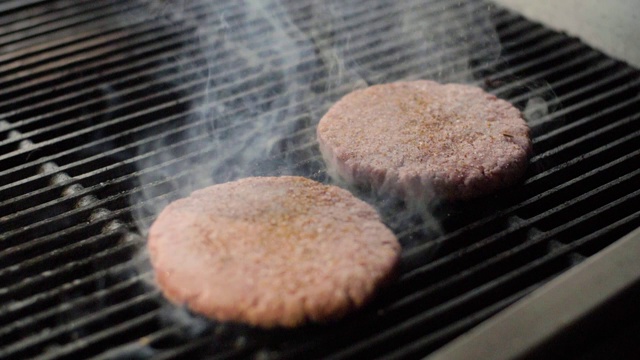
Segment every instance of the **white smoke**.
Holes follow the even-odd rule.
[[[165,59],[176,64],[176,73],[189,73],[188,81],[201,81],[195,93],[177,94],[191,99],[186,104],[189,115],[184,122],[162,128],[161,136],[140,146],[138,163],[140,188],[131,198],[131,203],[140,205],[135,215],[140,232],[144,234],[157,215],[171,200],[188,195],[195,189],[247,176],[289,174],[312,176],[300,170],[300,162],[306,158],[317,160],[319,154],[315,146],[315,126],[328,107],[348,91],[378,83],[423,78],[446,82],[469,82],[475,79],[469,70],[471,58],[477,63],[490,62],[499,57],[500,45],[486,5],[432,1],[335,1],[283,2],[275,0],[246,0],[226,3],[215,2],[151,1],[149,17],[151,21],[163,21],[166,25],[192,29],[192,39],[198,50],[191,55],[203,61],[186,67],[184,58]],[[395,218],[390,225],[403,225],[402,212],[394,207]],[[421,210],[423,220],[438,225],[427,212]],[[293,149],[302,149],[302,155],[292,156]],[[177,76],[172,81],[177,87],[182,77]],[[377,206],[385,206],[386,201],[378,201]]]

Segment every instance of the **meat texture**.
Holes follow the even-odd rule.
[[[325,321],[338,318],[368,301],[379,286],[390,279],[398,261],[400,246],[394,234],[382,223],[374,208],[342,189],[299,177],[255,177],[212,186],[195,192],[189,197],[174,202],[164,209],[150,229],[148,245],[157,283],[167,298],[192,310],[218,320],[242,322],[262,327],[295,326],[308,321]]]
[[[336,103],[318,123],[317,136],[321,152],[332,176],[356,185],[366,185],[382,193],[389,193],[407,200],[427,200],[434,196],[450,200],[468,199],[485,195],[514,184],[525,172],[532,149],[528,126],[514,106],[476,87],[458,84],[441,84],[431,81],[422,80],[377,85],[352,92]]]

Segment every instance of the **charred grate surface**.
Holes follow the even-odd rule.
[[[258,22],[237,32],[219,32],[247,19],[241,2],[207,5],[197,2],[182,4],[177,14],[169,1],[18,1],[0,3],[0,248],[0,358],[58,359],[173,358],[211,357],[310,358],[331,356],[337,358],[415,357],[427,354],[640,225],[640,169],[640,72],[570,39],[482,1],[463,6],[444,1],[412,1],[391,7],[382,2],[355,1],[349,12],[329,14],[342,20],[331,26],[312,26],[316,3],[294,2],[265,8],[276,19],[288,18],[284,34],[274,34],[270,21]],[[426,219],[397,220],[393,206],[383,209],[386,218],[405,245],[401,278],[364,310],[335,324],[285,331],[261,331],[230,324],[215,324],[192,318],[186,326],[179,313],[166,311],[167,305],[158,291],[147,285],[152,277],[138,251],[145,244],[134,223],[134,213],[151,220],[144,203],[130,201],[147,192],[160,201],[179,196],[174,185],[188,181],[193,171],[176,172],[170,179],[154,177],[174,163],[192,163],[221,154],[215,147],[193,147],[194,130],[209,127],[205,136],[237,133],[266,113],[283,122],[285,129],[257,174],[295,173],[328,182],[314,139],[314,124],[331,103],[363,81],[371,83],[404,79],[437,78],[459,73],[524,110],[533,129],[535,154],[524,183],[500,195],[464,204],[441,204],[433,209],[441,228],[439,233]],[[397,11],[413,16],[401,25],[411,35],[422,21],[435,23],[443,34],[478,25],[473,13],[487,10],[503,46],[500,57],[492,58],[482,49],[461,61],[458,47],[476,40],[461,38],[444,48],[432,47],[425,56],[411,46],[417,40],[395,36],[389,21]],[[203,49],[199,43],[217,34],[253,45],[266,62],[285,62],[286,48],[279,52],[262,45],[260,38],[296,33],[312,34],[313,41],[300,44],[294,77],[264,76],[259,64],[245,63],[224,46]],[[345,66],[358,69],[359,79],[350,79],[323,49],[322,44],[338,44]],[[288,81],[310,84],[308,96],[281,102]],[[192,105],[212,98],[226,110],[200,108]],[[342,82],[328,82],[340,74]]]

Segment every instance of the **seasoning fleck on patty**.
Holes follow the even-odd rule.
[[[317,134],[321,152],[331,175],[355,185],[366,185],[382,193],[390,193],[405,199],[427,199],[434,196],[450,200],[467,199],[486,195],[514,184],[525,172],[532,149],[528,126],[515,106],[476,87],[458,84],[441,84],[431,81],[422,80],[377,85],[352,92],[336,103],[319,122]]]
[[[391,278],[399,258],[400,246],[394,234],[383,224],[374,208],[340,188],[321,184],[304,177],[255,177],[212,186],[195,192],[187,198],[175,201],[164,209],[150,229],[148,245],[157,283],[167,298],[178,304],[184,304],[193,311],[221,321],[236,321],[262,327],[292,327],[308,321],[324,321],[336,319],[367,302],[379,286]]]

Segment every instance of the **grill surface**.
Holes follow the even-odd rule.
[[[639,178],[640,141],[640,73],[573,40],[480,1],[462,7],[445,1],[407,2],[390,9],[384,4],[355,3],[338,28],[309,28],[311,7],[298,1],[270,10],[291,15],[290,31],[314,32],[314,42],[303,44],[297,72],[284,80],[311,83],[313,96],[284,103],[276,101],[283,92],[281,82],[263,76],[222,48],[212,56],[200,47],[195,25],[207,21],[206,31],[232,25],[243,13],[241,3],[214,4],[186,3],[178,15],[164,10],[165,2],[98,1],[4,1],[0,7],[0,230],[0,358],[62,359],[95,358],[178,358],[194,356],[279,358],[306,357],[362,358],[424,356],[640,225]],[[402,204],[386,205],[382,199],[370,198],[403,242],[402,275],[367,308],[337,323],[294,330],[261,331],[231,324],[215,324],[171,309],[150,283],[150,273],[138,251],[145,243],[134,221],[134,214],[146,224],[154,218],[143,203],[129,201],[150,193],[160,202],[180,196],[179,187],[196,171],[187,165],[169,179],[162,177],[170,163],[194,163],[221,153],[214,145],[194,151],[189,134],[203,126],[194,114],[201,110],[190,106],[214,95],[226,112],[207,111],[209,135],[239,134],[245,125],[270,113],[286,130],[268,157],[249,171],[258,174],[297,174],[329,182],[314,139],[315,123],[332,102],[356,86],[349,78],[336,85],[326,82],[332,64],[318,60],[322,42],[338,43],[348,27],[350,36],[345,62],[360,67],[366,83],[421,78],[447,79],[464,73],[488,90],[526,110],[533,131],[535,155],[524,183],[502,194],[464,204],[440,204],[431,209],[439,225],[424,218],[403,218]],[[399,10],[440,24],[447,32],[474,24],[474,11],[489,11],[502,44],[501,57],[491,61],[482,50],[471,54],[470,68],[456,58],[457,48],[433,49],[429,56],[415,56],[404,38],[390,37],[387,42],[368,42],[372,33],[384,39],[389,12]],[[267,20],[230,36],[252,40],[260,48],[260,38],[274,31]],[[264,62],[276,61],[283,52],[264,50]],[[448,60],[434,67],[428,62],[436,56]],[[255,104],[237,100],[255,93]],[[406,22],[410,34],[419,21]],[[176,160],[165,155],[180,153]],[[239,176],[231,170],[227,178]]]

